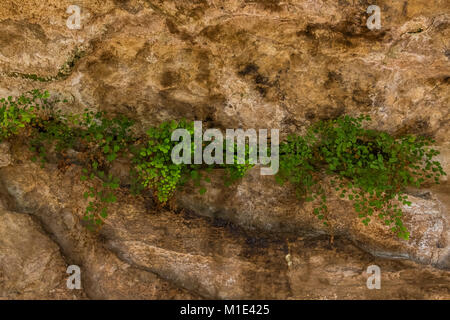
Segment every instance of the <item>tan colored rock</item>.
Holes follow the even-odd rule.
[[[50,239],[36,222],[29,215],[7,212],[0,208],[0,299],[76,299],[85,298],[83,291],[66,289],[66,281],[69,276],[66,272],[67,265],[62,256],[57,245]]]
[[[436,155],[436,160],[440,162],[442,166],[442,167],[447,174],[448,175],[442,176],[440,177],[440,181],[443,182],[447,182],[449,181],[450,169],[450,145],[445,145],[443,146],[435,148],[441,153],[437,156]]]

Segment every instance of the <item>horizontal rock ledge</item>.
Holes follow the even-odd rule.
[[[410,207],[404,206],[405,223],[411,234],[409,241],[399,239],[389,228],[376,218],[372,219],[368,226],[363,225],[353,207],[352,202],[340,199],[334,190],[327,189],[330,227],[326,227],[313,214],[314,203],[302,202],[296,197],[293,187],[288,184],[281,186],[276,182],[273,176],[260,176],[258,167],[253,167],[243,179],[229,187],[225,187],[223,181],[223,171],[217,170],[211,173],[211,183],[203,183],[208,190],[202,196],[195,187],[189,185],[176,195],[176,203],[181,207],[203,216],[224,219],[247,229],[303,236],[314,236],[328,234],[345,237],[375,256],[408,259],[425,264],[429,264],[439,268],[450,269],[450,238],[448,201],[444,201],[445,194],[450,191],[447,183],[438,188],[421,190],[409,195]]]

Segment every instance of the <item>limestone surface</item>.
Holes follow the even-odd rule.
[[[450,175],[450,8],[448,0],[378,0],[382,28],[370,30],[366,24],[370,2],[365,0],[195,0],[4,0],[0,1],[0,97],[18,95],[32,89],[45,89],[70,103],[60,106],[70,113],[104,110],[113,115],[125,115],[137,122],[133,129],[137,134],[167,119],[203,120],[205,128],[279,128],[282,139],[291,132],[302,133],[312,122],[344,115],[370,114],[373,127],[397,135],[412,133],[432,137],[441,153],[439,160]],[[188,187],[177,193],[170,207],[160,208],[148,194],[135,198],[125,189],[100,233],[88,232],[81,219],[87,203],[83,198],[87,185],[79,180],[81,168],[74,164],[62,172],[53,160],[43,168],[31,162],[25,142],[18,139],[0,144],[0,299],[246,299],[450,299],[450,187],[444,177],[441,186],[407,191],[413,204],[406,210],[406,223],[412,234],[409,241],[399,240],[384,226],[374,221],[365,228],[348,202],[340,199],[329,189],[331,228],[324,228],[311,213],[311,206],[296,199],[293,189],[278,186],[272,177],[261,177],[256,167],[244,179],[228,188],[223,186],[220,169],[214,173],[207,193],[201,196]],[[82,272],[82,290],[76,291],[66,289],[66,266],[79,265]],[[369,290],[366,285],[369,265],[379,265],[382,273],[382,290]],[[80,8],[80,28],[70,28],[74,13],[67,8],[74,5]],[[113,170],[126,179],[124,168],[120,163]]]

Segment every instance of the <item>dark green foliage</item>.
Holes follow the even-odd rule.
[[[114,190],[119,187],[119,181],[100,167],[108,168],[108,164],[115,160],[118,156],[128,153],[129,146],[134,143],[134,138],[130,133],[131,121],[123,117],[107,118],[104,112],[91,112],[87,110],[81,115],[64,114],[53,106],[61,101],[57,100],[49,101],[50,93],[34,90],[15,99],[10,97],[6,100],[2,100],[3,106],[1,110],[4,121],[1,128],[2,138],[7,138],[18,133],[19,129],[27,126],[30,149],[36,155],[31,159],[35,161],[39,160],[42,166],[48,161],[49,152],[53,152],[64,158],[67,151],[74,148],[89,152],[84,160],[85,166],[82,170],[81,180],[86,181],[99,179],[102,187],[97,190],[94,183],[84,195],[86,199],[90,200],[84,218],[88,223],[90,229],[101,226],[107,215],[107,205],[116,201]]]

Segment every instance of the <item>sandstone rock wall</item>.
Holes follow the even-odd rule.
[[[344,114],[368,113],[374,117],[378,128],[396,132],[406,131],[433,135],[440,144],[448,146],[449,96],[449,6],[445,0],[377,1],[381,9],[382,29],[369,31],[366,24],[368,1],[337,1],[137,1],[22,1],[2,0],[0,15],[3,33],[0,40],[1,94],[6,95],[37,87],[47,88],[71,98],[73,111],[86,107],[126,114],[138,120],[143,127],[171,118],[199,119],[221,127],[280,128],[284,133],[300,130],[312,121]],[[81,7],[81,30],[71,30],[66,26],[67,8],[72,3]]]
[[[417,264],[408,260],[395,260],[376,257],[358,248],[344,237],[337,237],[332,247],[327,237],[302,237],[294,234],[284,235],[259,230],[251,231],[219,218],[207,219],[182,211],[174,212],[149,209],[148,199],[123,194],[112,209],[113,213],[99,234],[94,234],[83,227],[82,220],[85,204],[79,201],[86,187],[79,181],[80,169],[75,167],[62,174],[51,164],[46,170],[28,163],[0,169],[0,181],[8,181],[1,194],[10,196],[16,201],[9,207],[17,213],[7,215],[11,221],[7,221],[6,228],[18,230],[21,219],[15,216],[31,216],[39,222],[54,241],[47,250],[49,239],[34,241],[36,256],[55,254],[51,265],[45,265],[45,274],[55,274],[58,270],[63,271],[62,256],[68,264],[80,265],[82,272],[83,291],[88,298],[103,299],[283,299],[448,299],[450,295],[450,271]],[[367,268],[370,264],[380,266],[382,273],[382,290],[370,290],[366,288]],[[11,260],[18,260],[21,243],[17,243],[0,262],[0,270],[8,269]],[[23,279],[17,279],[17,272],[12,272],[15,278],[6,275],[7,285],[22,293]],[[31,282],[40,290],[30,291],[28,298],[46,298],[49,284],[41,287],[35,282]],[[17,232],[2,232],[1,248],[12,242],[18,237]],[[17,268],[25,272],[34,265],[26,262],[22,266],[18,263]],[[21,255],[31,259],[25,250]],[[6,298],[22,297],[9,294]],[[56,243],[61,252],[54,249]],[[59,269],[53,266],[57,262]]]

